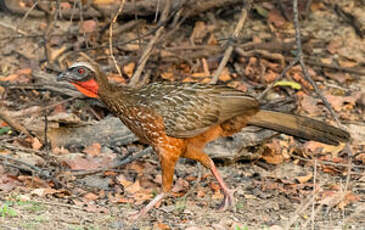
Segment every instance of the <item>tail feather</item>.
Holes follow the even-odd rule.
[[[327,144],[333,145],[337,145],[341,142],[347,142],[350,138],[350,134],[346,131],[332,126],[324,122],[301,116],[297,115],[271,111],[261,110],[249,119],[248,124],[270,129],[288,134],[309,140],[313,140]]]

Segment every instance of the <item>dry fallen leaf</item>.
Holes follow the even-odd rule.
[[[22,185],[22,183],[18,180],[12,176],[5,174],[2,166],[0,166],[0,190],[5,193],[13,190],[13,189]]]
[[[206,72],[197,72],[199,73],[195,73],[191,74],[192,77],[199,78],[204,78],[209,77],[209,74],[208,76]]]
[[[305,94],[300,94],[300,101],[299,99],[301,109],[305,112],[311,116],[315,116],[314,117],[319,115],[323,112],[322,111],[321,107],[318,106],[318,100],[317,100],[312,97]]]
[[[101,145],[98,143],[93,143],[93,144],[85,148],[82,152],[86,153],[91,156],[96,156],[100,154],[101,150]]]
[[[311,84],[306,80],[304,78],[301,72],[292,71],[291,76],[291,77],[301,85],[306,88],[312,90],[313,88]]]
[[[133,170],[139,174],[143,173],[145,169],[145,168],[149,168],[147,167],[145,167],[144,163],[135,161],[136,162],[133,162],[129,164],[128,163],[128,167],[127,165],[128,169]]]
[[[58,113],[56,113],[48,117],[47,118],[48,122],[49,121],[60,123],[76,125],[81,123],[81,121],[79,117],[72,113],[60,112]]]
[[[116,1],[114,0],[93,0],[93,3],[96,4],[101,5],[112,4]]]
[[[325,75],[331,79],[332,79],[340,83],[344,83],[352,80],[353,79],[350,74],[341,72],[324,72]]]
[[[90,33],[95,31],[97,26],[97,24],[95,20],[85,20],[85,22],[84,20],[82,24],[81,22],[80,31],[82,33]]]
[[[155,223],[152,229],[155,230],[167,230],[171,229],[168,225],[160,222],[156,223]]]
[[[205,22],[201,21],[197,21],[194,26],[193,31],[190,37],[190,40],[194,42],[201,43],[203,38],[207,33],[208,32],[206,27]]]
[[[365,153],[361,153],[357,155],[355,159],[359,161],[361,161],[362,164],[365,164]]]
[[[126,177],[122,174],[121,174],[116,177],[116,178],[119,184],[120,183],[123,187],[127,187],[131,185],[132,183],[133,185],[133,182],[126,179]]]
[[[349,110],[353,109],[356,104],[357,99],[360,97],[360,93],[355,93],[350,96],[337,96],[333,95],[328,92],[325,92],[324,95],[327,99],[328,101],[334,109],[334,110],[338,112],[344,110]]]
[[[212,195],[212,199],[215,200],[220,200],[224,199],[224,195],[222,194],[220,190],[214,191],[214,194]]]
[[[38,150],[43,146],[41,142],[40,142],[38,138],[34,137],[36,138],[33,138],[32,146],[33,150]]]
[[[177,178],[179,179],[175,182],[175,184],[172,189],[171,191],[175,193],[186,191],[189,187],[189,183],[185,180],[181,178]]]
[[[34,189],[31,193],[31,195],[36,195],[40,197],[44,197],[49,194],[54,194],[60,191],[54,189],[48,188],[36,188],[38,189]]]
[[[342,40],[344,39],[337,37],[335,39],[331,39],[330,43],[328,44],[327,49],[331,54],[333,54],[337,53],[339,47],[343,46],[343,42]]]
[[[270,24],[274,24],[276,28],[277,27],[280,27],[284,25],[285,25],[286,21],[285,19],[280,12],[276,9],[273,9],[269,12],[268,17],[268,21]]]
[[[129,78],[132,77],[132,76],[134,72],[135,67],[135,63],[133,62],[131,62],[123,66],[123,71]]]
[[[135,204],[138,205],[143,204],[146,200],[150,200],[153,196],[152,192],[149,190],[142,190],[134,194],[133,195],[135,202],[136,200]],[[159,206],[161,202],[160,202],[156,205]]]
[[[342,151],[346,144],[342,143],[337,146],[329,145],[314,141],[307,141],[304,145],[304,151],[309,155],[316,155],[322,153],[331,153],[332,157],[337,157],[338,153]]]
[[[247,87],[244,82],[240,81],[232,81],[227,84],[227,85],[238,90],[243,91],[241,92],[245,92],[247,91]]]
[[[63,159],[65,160],[61,161],[73,170],[85,170],[96,169],[100,167],[105,167],[105,165],[97,159],[93,158],[84,158],[80,156],[77,156],[71,159]]]
[[[270,70],[266,72],[265,73],[263,77],[266,83],[270,83],[274,81],[279,75],[279,74]]]
[[[90,192],[88,193],[87,193],[83,196],[86,200],[93,201],[98,199],[99,197],[95,194]]]
[[[199,189],[201,190],[198,190],[197,195],[198,198],[203,198],[207,195],[206,194],[203,190]]]
[[[267,163],[274,164],[279,164],[283,162],[284,158],[282,154],[281,153],[281,147],[279,141],[275,140],[274,140],[270,143],[268,143],[264,145],[264,151],[262,157]]]
[[[134,194],[141,190],[143,190],[143,189],[140,185],[139,179],[138,181],[137,179],[134,183],[126,187],[125,186],[125,191],[131,194]]]
[[[352,68],[356,66],[357,64],[358,66],[358,63],[354,61],[342,60],[338,60],[338,64],[339,63],[341,67],[348,68]]]
[[[307,182],[311,179],[312,179],[313,175],[312,171],[311,173],[310,171],[307,175],[303,176],[298,176],[294,178],[301,184],[303,184]]]
[[[169,80],[173,80],[174,78],[173,79],[174,76],[172,72],[163,72],[165,73],[161,73],[161,77],[164,79]]]
[[[214,182],[213,182],[209,184],[210,188],[214,191],[215,191],[215,192],[220,190],[220,187],[218,183]]]
[[[356,202],[360,200],[360,198],[357,194],[356,196],[352,191],[348,191],[343,199],[338,205],[339,209],[344,210],[345,207],[350,204]]]
[[[227,67],[225,67],[221,73],[219,77],[219,80],[224,82],[228,81],[232,79],[229,71]]]
[[[126,80],[121,76],[119,74],[109,73],[107,77],[111,82],[118,84],[125,84],[126,82]]]

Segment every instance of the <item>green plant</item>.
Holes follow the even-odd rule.
[[[13,217],[17,216],[17,214],[15,210],[9,207],[9,203],[4,203],[0,209],[0,213],[3,218],[8,217]]]

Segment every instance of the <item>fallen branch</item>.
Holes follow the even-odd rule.
[[[98,169],[86,170],[76,170],[78,171],[73,170],[71,171],[71,175],[76,176],[82,176],[100,173],[103,172],[117,168],[118,168],[131,162],[139,158],[152,152],[152,147],[148,147],[140,152],[134,156],[128,157],[110,167],[102,168]]]
[[[184,9],[183,14],[190,18],[215,8],[221,8],[228,7],[239,4],[242,4],[242,0],[206,0],[202,1],[190,0],[172,0],[171,5],[172,11],[182,7],[183,5]],[[113,4],[97,5],[92,3],[92,4],[82,5],[82,17],[80,13],[80,8],[72,7],[74,8],[60,10],[60,14],[65,19],[69,19],[78,20],[82,18],[85,19],[107,17],[115,14],[118,10],[120,4]],[[129,17],[146,17],[155,15],[159,5],[166,5],[166,2],[171,0],[143,0],[139,1],[126,2],[123,11],[123,15]],[[32,10],[28,7],[21,7],[18,0],[0,0],[0,7],[11,13],[22,15],[28,14],[31,17],[44,17],[45,12],[51,13],[52,10],[47,2],[40,2],[37,7],[41,10]]]
[[[28,171],[34,174],[38,175],[43,178],[50,179],[51,177],[51,172],[45,169],[42,169],[28,163],[11,157],[4,155],[0,155],[0,159],[4,161],[2,162],[6,165],[10,167],[16,168],[23,171]],[[17,164],[8,163],[8,161],[12,161],[13,162]],[[16,165],[19,164],[25,166],[25,167],[20,166]]]

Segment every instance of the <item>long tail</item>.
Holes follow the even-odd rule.
[[[297,115],[271,111],[261,110],[249,119],[248,124],[270,129],[306,139],[318,141],[327,144],[333,145],[337,145],[341,142],[347,142],[350,138],[350,134],[346,131],[332,126],[324,122],[301,116]]]

